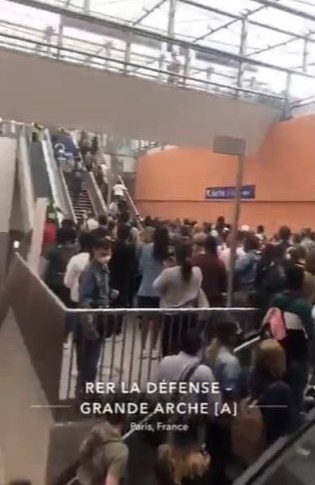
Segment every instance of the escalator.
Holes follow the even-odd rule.
[[[315,472],[315,410],[313,409],[308,413],[305,425],[291,437],[280,439],[271,447],[267,450],[261,458],[242,475],[239,479],[235,481],[234,485],[277,485],[281,484],[286,485],[313,485]]]
[[[90,214],[96,215],[93,206],[89,193],[84,184],[82,186],[80,193],[78,197],[76,197],[74,188],[73,187],[73,183],[74,173],[64,173],[64,176],[68,191],[71,201],[76,221],[81,221],[85,215]]]
[[[83,162],[78,148],[76,142],[73,137],[64,135],[55,130],[48,134],[50,151],[50,157],[54,160],[49,164],[53,166],[53,170],[55,177],[51,181],[52,189],[58,185],[63,193],[63,198],[67,200],[66,207],[66,212],[62,209],[63,215],[77,222],[81,221],[84,214],[92,214],[96,219],[101,215],[106,214],[106,205],[101,195],[93,174],[87,171],[83,165]],[[81,186],[80,193],[76,195],[75,185],[77,185],[75,179],[75,170],[67,168],[66,160],[68,156],[79,161],[81,168],[77,174],[80,178],[80,182]],[[59,158],[57,146],[63,154]]]

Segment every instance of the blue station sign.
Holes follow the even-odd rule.
[[[236,187],[211,187],[206,189],[205,198],[208,200],[230,200],[235,198],[236,192]],[[246,200],[251,200],[255,199],[256,193],[256,185],[244,185],[241,190],[241,199]]]

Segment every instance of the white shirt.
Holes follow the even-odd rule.
[[[115,184],[117,185],[113,186],[113,191],[115,196],[120,196],[120,197],[124,196],[125,192],[125,188],[124,185],[120,184]]]
[[[181,351],[178,354],[164,357],[161,361],[158,367],[156,379],[157,382],[165,381],[168,382],[178,382],[181,378],[187,372],[189,368],[200,361],[199,357],[189,355]],[[209,366],[202,363],[196,368],[189,381],[193,383],[215,383],[215,378],[213,373]],[[211,392],[208,395],[208,401],[211,406],[210,409],[210,414],[214,414],[215,409],[213,405],[216,403],[220,403],[221,397],[221,393]]]
[[[219,257],[224,263],[227,271],[229,271],[230,267],[230,252],[231,252],[230,248],[225,248],[219,253]],[[238,258],[243,255],[245,254],[243,248],[239,247],[236,251],[236,257]]]
[[[109,211],[111,215],[115,217],[118,213],[118,207],[116,203],[117,202],[111,202],[111,204],[109,206]]]
[[[70,294],[72,302],[79,303],[79,281],[81,274],[85,268],[88,263],[90,258],[90,253],[83,252],[74,256],[69,260],[64,278],[64,285],[70,289]]]
[[[89,218],[88,220],[87,218],[86,224],[89,231],[91,231],[98,228],[99,226],[98,222],[93,218]]]
[[[187,306],[187,304],[198,298],[202,282],[202,274],[199,267],[193,267],[190,282],[185,282],[182,277],[180,266],[174,266],[163,270],[162,272],[153,283],[153,289],[157,291],[160,296],[160,308],[178,308],[183,306]]]

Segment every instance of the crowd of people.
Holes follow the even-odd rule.
[[[215,403],[238,403],[239,415],[234,420],[227,416],[216,417],[210,412],[206,419],[199,420],[190,416],[173,416],[174,431],[166,435],[155,433],[155,444],[159,445],[157,452],[156,474],[159,485],[224,485],[231,482],[226,471],[229,464],[235,460],[244,467],[250,465],[263,451],[280,437],[291,433],[303,423],[305,390],[313,380],[314,354],[313,337],[315,294],[315,234],[308,228],[295,235],[284,225],[272,236],[266,234],[263,225],[254,230],[245,224],[238,230],[235,267],[231,268],[232,229],[222,216],[214,223],[199,224],[189,220],[172,221],[149,217],[141,221],[131,219],[127,206],[119,203],[124,199],[124,186],[116,186],[114,193],[116,206],[106,215],[96,218],[90,215],[76,225],[65,219],[59,228],[49,208],[43,243],[43,278],[50,289],[70,308],[100,309],[113,308],[164,309],[163,320],[148,314],[141,317],[141,351],[134,359],[160,359],[155,380],[165,382],[220,383],[220,391]],[[122,438],[128,416],[121,413],[111,413],[91,431],[81,447],[76,475],[77,485],[119,485],[125,474],[128,457],[128,449]],[[77,393],[79,399],[85,399],[85,383],[95,381],[102,344],[105,339],[115,345],[121,340],[124,322],[121,316],[113,318],[108,314],[71,319],[66,322],[65,341],[73,338],[76,350],[78,374]],[[229,272],[233,271],[233,306],[257,308],[261,340],[250,368],[243,369],[234,350],[240,338],[240,328],[236,319],[226,313],[224,317],[198,319],[193,315],[171,315],[168,309],[217,308],[225,306]],[[86,169],[92,170],[97,150],[97,139],[91,141],[83,131],[78,146]],[[214,397],[209,395],[209,402],[214,403]]]
[[[92,173],[105,203],[108,204],[108,212],[115,218],[119,213],[126,210],[128,206],[126,199],[127,188],[118,180],[116,184],[111,179],[108,165],[100,149],[97,136],[92,136],[83,130],[77,142],[71,132],[65,129],[57,130],[51,137],[55,158],[58,165],[67,175],[72,194],[73,204],[77,203],[84,187],[83,174],[85,170]]]
[[[148,217],[144,219],[140,230],[137,221],[132,221],[126,211],[115,217],[100,216],[98,227],[90,231],[65,220],[55,231],[55,240],[50,239],[43,249],[43,256],[46,262],[43,277],[50,289],[69,307],[98,308],[165,308],[164,324],[162,328],[159,319],[142,318],[141,323],[141,354],[134,358],[153,358],[163,357],[158,366],[158,381],[183,381],[190,369],[189,381],[219,381],[221,388],[221,397],[224,401],[249,399],[261,406],[256,421],[260,442],[250,442],[253,430],[247,432],[247,452],[243,433],[244,450],[241,457],[245,464],[250,463],[266,447],[282,436],[297,428],[303,421],[304,395],[314,360],[312,348],[313,319],[312,308],[315,303],[315,236],[309,228],[294,235],[285,225],[272,237],[267,236],[261,225],[254,232],[247,226],[241,226],[237,236],[238,245],[234,277],[234,301],[237,306],[256,306],[259,310],[263,331],[255,362],[250,370],[243,371],[234,350],[239,338],[239,326],[232,317],[225,317],[215,322],[211,332],[207,332],[209,322],[205,321],[202,333],[193,318],[168,321],[167,309],[220,307],[224,306],[231,258],[231,228],[221,216],[215,224],[199,225],[192,221],[169,221]],[[230,423],[210,419],[206,427],[205,450],[199,441],[198,426],[192,425],[186,433],[172,433],[158,452],[158,476],[161,484],[177,485],[222,484],[229,482],[225,472],[226,465],[239,448],[233,445],[237,433]],[[122,331],[122,320],[100,317],[69,322],[65,331],[65,339],[73,332],[76,347],[78,370],[78,397],[84,390],[84,384],[95,380],[101,346],[104,339],[118,342]],[[128,454],[124,451],[118,466],[113,458],[113,469],[107,461],[111,453],[103,446],[100,468],[117,479],[104,483],[118,484],[124,470]],[[114,426],[116,434],[126,416],[119,416],[117,429],[109,417],[99,428]],[[83,485],[92,482],[83,479],[83,470],[77,481]],[[52,235],[51,227],[54,223],[50,220],[46,223]],[[150,352],[146,351],[148,335]],[[260,426],[263,422],[263,434]]]

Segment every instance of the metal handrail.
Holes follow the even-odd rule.
[[[44,156],[44,161],[46,165],[47,172],[50,183],[52,196],[54,202],[59,210],[64,214],[66,209],[64,202],[68,202],[67,206],[72,207],[69,205],[69,201],[63,201],[63,195],[59,191],[63,192],[62,184],[58,170],[49,133],[49,130],[45,129],[43,133],[43,138],[41,141],[42,148]],[[62,215],[58,210],[57,216],[59,225],[61,225]]]
[[[133,67],[151,73],[163,74],[169,76],[171,71],[164,70],[133,62],[126,63],[125,60],[115,59],[97,54],[92,54],[88,52],[73,48],[55,45],[45,42],[28,39],[18,36],[5,34],[0,32],[0,37],[24,42],[35,46],[57,49],[61,52],[83,56],[89,55],[92,59],[89,59],[89,68],[100,64],[95,62],[96,59],[102,62],[102,68],[105,70],[111,70],[104,65],[104,61],[109,61],[113,64],[117,64],[123,67],[124,74],[130,76],[134,75],[134,72],[125,69],[126,66]],[[233,94],[240,93],[256,96],[260,96],[285,102],[285,97],[275,93],[267,93],[263,91],[259,91],[229,84],[223,84],[212,81],[199,79],[179,73],[171,73],[174,78],[184,81],[181,85],[175,83],[174,86],[189,89],[199,89],[195,86],[188,86],[185,81],[191,81],[200,85],[220,88],[231,91]],[[24,48],[10,44],[12,45],[0,47],[3,49],[9,50],[13,49],[27,54],[28,52],[33,54],[35,50]],[[60,55],[54,55],[50,52],[41,52],[41,57],[52,58],[58,58],[59,62],[72,62],[69,60],[60,58]],[[150,76],[157,82],[164,82],[156,77]],[[86,62],[80,61],[79,64],[86,65]]]
[[[127,197],[128,201],[131,206],[135,216],[137,220],[139,225],[140,225],[140,221],[141,217],[131,196],[130,195],[129,191],[121,175],[118,175],[117,177],[119,181],[120,184],[123,185],[125,189],[125,193]]]
[[[89,172],[88,172],[94,187],[96,193],[104,213],[107,213],[107,206],[104,199],[103,195],[96,181],[93,171]]]
[[[72,218],[75,224],[79,223],[78,222],[73,205],[70,195],[69,191],[65,178],[63,170],[59,167],[58,169],[61,182],[64,190],[67,195],[67,199],[68,198],[70,203],[70,207]]]
[[[78,9],[73,6],[66,8],[36,0],[15,0],[15,2],[22,4],[26,4],[31,7],[48,11],[78,20],[87,21],[91,24],[107,27],[135,36],[143,37],[171,45],[176,45],[185,49],[192,49],[204,53],[221,57],[240,63],[245,63],[250,65],[263,67],[268,69],[275,70],[289,74],[296,75],[304,77],[315,78],[313,75],[297,71],[291,69],[250,58],[242,55],[220,50],[197,43],[189,42],[183,39],[154,31],[137,26],[131,26],[125,23],[110,20],[103,16],[97,12],[92,12],[88,14],[81,9]]]
[[[252,339],[248,341],[234,349],[234,353],[237,355],[241,353],[243,350],[247,350],[253,347],[260,341],[260,337],[253,337]],[[143,425],[147,423],[153,419],[156,413],[157,412],[153,411],[146,416],[141,420],[139,422],[139,426]],[[122,438],[123,441],[125,441],[135,434],[138,430],[137,428],[133,428],[126,432]],[[70,485],[75,482],[76,478],[76,476],[75,476],[69,480],[66,485]]]
[[[181,308],[141,308],[141,313],[146,314],[157,314],[162,313],[175,314],[182,313],[180,314],[191,313],[203,313],[208,314],[219,312],[229,315],[231,312],[236,313],[253,313],[258,311],[258,309],[253,307],[230,307],[232,308],[224,307],[196,308],[185,308],[179,307]],[[127,313],[130,314],[135,314],[139,313],[139,308],[95,308],[88,309],[84,308],[76,308],[74,309],[66,309],[70,313],[79,313],[86,314],[90,313],[97,314],[109,314],[115,312],[115,314],[122,315]]]

